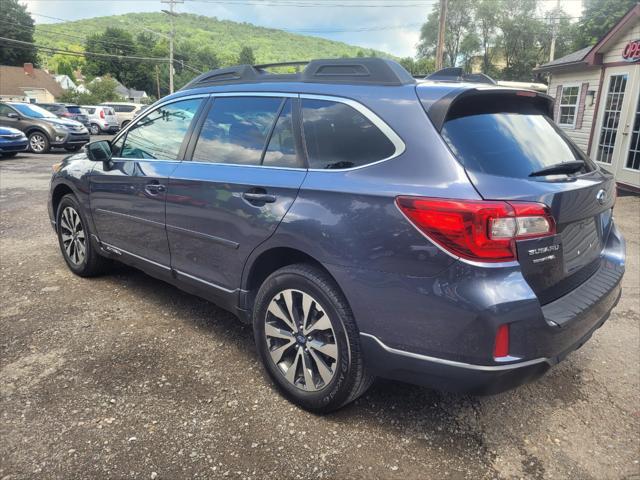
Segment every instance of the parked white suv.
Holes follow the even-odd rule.
[[[88,127],[92,135],[96,135],[102,133],[115,133],[120,129],[120,125],[115,114],[115,112],[112,107],[99,105],[97,106],[82,106],[82,108],[86,113],[89,119],[89,125]]]
[[[138,111],[146,107],[146,105],[134,103],[122,102],[105,102],[100,105],[108,106],[112,108],[115,112],[116,117],[120,128],[124,128],[127,124],[131,122]]]

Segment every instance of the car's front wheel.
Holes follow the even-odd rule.
[[[67,193],[61,200],[57,209],[56,222],[59,243],[62,254],[70,270],[77,275],[85,277],[95,276],[104,272],[106,259],[97,252],[90,240],[91,233],[75,196]]]
[[[32,152],[37,154],[46,153],[50,150],[50,143],[47,135],[41,132],[37,131],[30,134],[28,138],[29,140],[29,147]]]
[[[352,401],[366,391],[373,379],[367,374],[360,349],[357,327],[350,309],[342,293],[331,277],[319,268],[304,263],[281,268],[268,277],[260,288],[256,298],[253,322],[256,346],[266,370],[280,390],[289,400],[312,412],[325,413],[335,410]]]

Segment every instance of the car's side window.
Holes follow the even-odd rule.
[[[172,160],[177,159],[183,141],[191,123],[203,99],[190,99],[172,103],[158,108],[134,124],[128,131],[119,156],[123,158],[155,159]]]
[[[293,129],[293,118],[292,99],[287,99],[275,126],[262,162],[263,166],[294,167],[300,167],[301,165],[297,154],[294,130]]]
[[[4,116],[5,117],[9,115],[7,114],[14,113],[15,113],[13,109],[12,110],[9,106],[2,104],[0,104],[0,116]]]
[[[338,102],[314,99],[302,99],[303,128],[310,169],[333,169],[350,168],[366,165],[392,156],[395,152],[395,146],[383,132],[366,117],[351,106]]]
[[[208,113],[197,141],[193,155],[193,161],[205,162],[250,165],[259,165],[266,141],[284,99],[276,97],[217,97]]]

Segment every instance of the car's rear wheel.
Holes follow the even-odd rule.
[[[47,153],[50,149],[50,144],[47,135],[41,132],[37,131],[29,134],[29,147],[32,152],[38,154]]]
[[[96,124],[91,124],[89,128],[91,134],[94,135],[98,135],[101,131],[100,127]]]
[[[373,379],[367,374],[360,349],[357,327],[350,309],[342,293],[331,277],[319,268],[305,264],[296,264],[279,269],[267,278],[257,293],[253,320],[255,341],[265,369],[283,394],[291,401],[310,411],[321,413],[333,411],[354,400],[369,387]]]
[[[83,216],[76,197],[71,194],[67,194],[61,200],[57,209],[56,224],[60,248],[66,263],[71,271],[80,276],[87,277],[99,275],[105,271],[106,259],[97,252],[90,239],[91,234],[88,225]]]

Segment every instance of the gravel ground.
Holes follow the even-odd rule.
[[[493,397],[456,396],[394,382],[378,381],[362,399],[334,414],[322,417],[303,412],[279,397],[263,374],[255,353],[250,329],[217,307],[125,266],[107,276],[88,280],[71,275],[64,263],[45,211],[50,167],[62,154],[26,155],[0,162],[0,352],[0,479],[45,478],[231,478],[476,479],[545,478],[640,479],[640,279],[639,275],[640,197],[619,197],[615,216],[627,239],[628,265],[622,300],[607,323],[580,349],[536,383]]]

